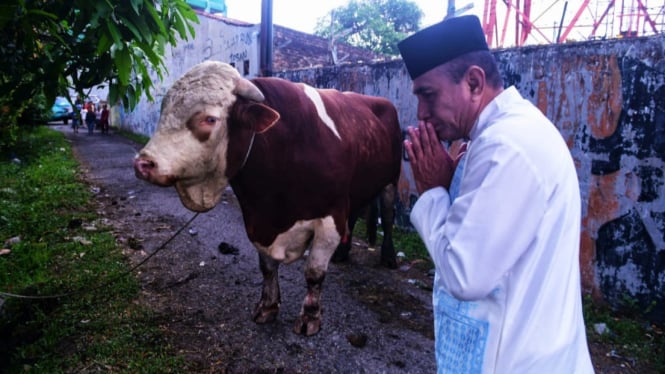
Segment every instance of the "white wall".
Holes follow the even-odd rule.
[[[206,60],[214,60],[226,62],[236,66],[240,73],[249,78],[257,76],[259,72],[259,25],[233,24],[224,19],[218,17],[199,14],[199,24],[195,26],[195,37],[189,41],[181,42],[174,48],[167,50],[164,58],[168,71],[162,81],[153,73],[153,79],[154,89],[151,91],[155,102],[149,102],[145,96],[141,100],[135,109],[130,112],[124,112],[123,108],[116,106],[112,115],[112,125],[128,129],[133,132],[150,135],[154,132],[158,122],[162,98],[174,81],[195,65]]]

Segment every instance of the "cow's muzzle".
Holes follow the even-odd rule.
[[[167,176],[162,175],[158,174],[158,169],[157,165],[155,161],[149,157],[140,155],[134,159],[134,169],[136,177],[140,179],[143,179],[151,183],[162,186],[170,186],[174,184],[174,179]]]

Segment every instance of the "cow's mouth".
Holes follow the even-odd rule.
[[[162,176],[157,176],[152,174],[147,176],[141,175],[138,171],[134,171],[137,178],[145,180],[150,183],[154,184],[161,187],[168,187],[172,186],[176,183],[177,179],[173,176],[166,175]]]

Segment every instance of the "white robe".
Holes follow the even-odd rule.
[[[533,104],[522,98],[513,86],[505,90],[484,109],[470,134],[470,142],[458,194],[452,205],[448,191],[439,187],[424,192],[413,207],[410,218],[425,244],[437,268],[433,294],[437,366],[440,373],[593,373],[588,349],[582,312],[579,260],[581,214],[579,184],[571,155],[558,130]]]

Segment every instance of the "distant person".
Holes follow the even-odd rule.
[[[86,125],[86,119],[88,110],[87,109],[88,106],[86,105],[82,105],[79,111],[80,116],[79,117],[81,118],[79,118],[81,126],[83,126],[85,123]]]
[[[87,126],[88,130],[88,135],[93,135],[95,125],[96,121],[96,116],[95,105],[91,103],[86,112],[85,117],[85,122]]]
[[[413,92],[418,98],[417,116],[420,121],[417,128],[409,127],[405,144],[419,197],[410,214],[411,221],[425,244],[435,265],[433,299],[437,369],[439,373],[593,373],[583,317],[579,262],[581,211],[579,184],[573,160],[565,142],[555,126],[530,102],[524,99],[514,87],[504,88],[497,64],[488,48],[483,30],[477,16],[465,16],[448,19],[420,31],[397,44],[413,83]],[[452,159],[441,141],[467,140],[466,162],[458,185],[450,186],[459,158]]]
[[[102,107],[100,118],[99,120],[102,134],[108,134],[109,130],[109,112],[108,105],[104,104]]]
[[[80,120],[80,112],[82,108],[83,107],[79,104],[75,104],[75,106],[73,110],[69,113],[70,115],[72,129],[74,133],[78,133],[78,129],[80,125],[81,121]]]

